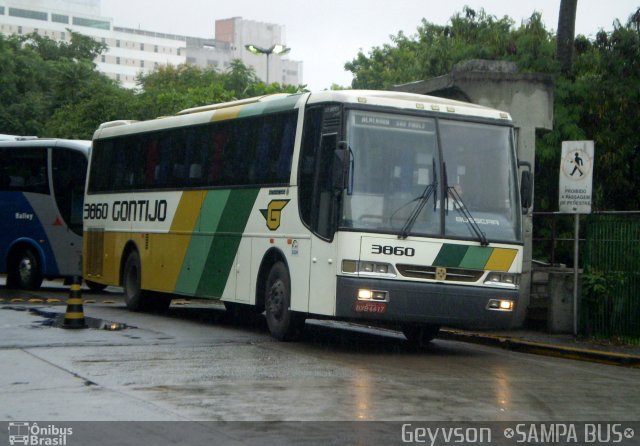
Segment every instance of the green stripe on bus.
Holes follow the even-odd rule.
[[[455,267],[459,266],[463,259],[466,254],[469,247],[464,245],[450,244],[445,243],[440,250],[434,261],[433,266],[450,267]]]
[[[205,266],[205,262],[209,254],[212,241],[230,194],[230,190],[217,190],[210,191],[205,195],[193,232],[176,285],[176,292],[191,295],[196,293]]]
[[[472,246],[468,248],[468,249],[464,257],[458,266],[462,268],[475,269],[484,269],[487,262],[493,251],[493,248],[481,247],[476,246]]]
[[[243,233],[259,192],[259,189],[237,189],[230,191],[229,196],[212,240],[197,289],[196,294],[217,297],[221,297],[233,266],[234,261]]]

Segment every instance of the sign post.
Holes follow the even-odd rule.
[[[594,141],[563,141],[559,180],[559,212],[575,214],[574,257],[573,317],[574,316],[573,334],[578,335],[578,293],[579,227],[579,214],[590,214],[592,199],[592,177],[594,161]]]

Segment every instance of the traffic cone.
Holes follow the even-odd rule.
[[[64,317],[62,328],[72,329],[87,328],[83,310],[81,294],[81,286],[78,278],[74,277],[72,286],[71,284],[69,297],[67,301],[67,308]]]

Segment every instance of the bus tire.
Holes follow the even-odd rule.
[[[85,283],[89,289],[93,292],[98,293],[102,292],[108,286],[106,285],[95,282],[87,280],[85,280]]]
[[[256,318],[258,314],[255,307],[253,305],[241,303],[227,301],[223,301],[225,309],[231,320],[235,322],[240,323],[251,321]]]
[[[270,269],[265,285],[265,314],[267,323],[271,336],[280,341],[288,341],[293,339],[299,332],[304,322],[300,315],[295,313],[290,309],[291,303],[291,290],[290,277],[288,269],[283,262],[276,262]]]
[[[7,281],[8,287],[13,288],[27,290],[35,290],[39,289],[42,283],[43,279],[39,257],[29,248],[21,248],[16,254],[12,256],[9,266]]]
[[[122,285],[124,293],[124,300],[128,309],[132,311],[144,311],[147,307],[147,294],[141,288],[141,268],[139,255],[137,251],[133,250],[129,254],[123,268]]]
[[[402,332],[412,346],[419,348],[425,348],[438,334],[440,329],[440,325],[429,324],[424,325],[406,325],[402,327]]]

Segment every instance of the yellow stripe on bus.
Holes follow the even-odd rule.
[[[518,251],[513,249],[494,248],[492,253],[487,262],[485,266],[485,270],[498,271],[503,271],[505,272],[509,270],[516,256]]]
[[[143,288],[160,291],[171,292],[175,290],[177,281],[195,228],[206,191],[191,191],[183,193],[177,209],[168,234],[150,234],[149,243],[150,248],[148,252],[142,251],[147,255],[144,262],[142,282]]]
[[[212,122],[227,120],[236,118],[243,106],[232,106],[234,107],[223,108],[215,111],[212,118]]]

